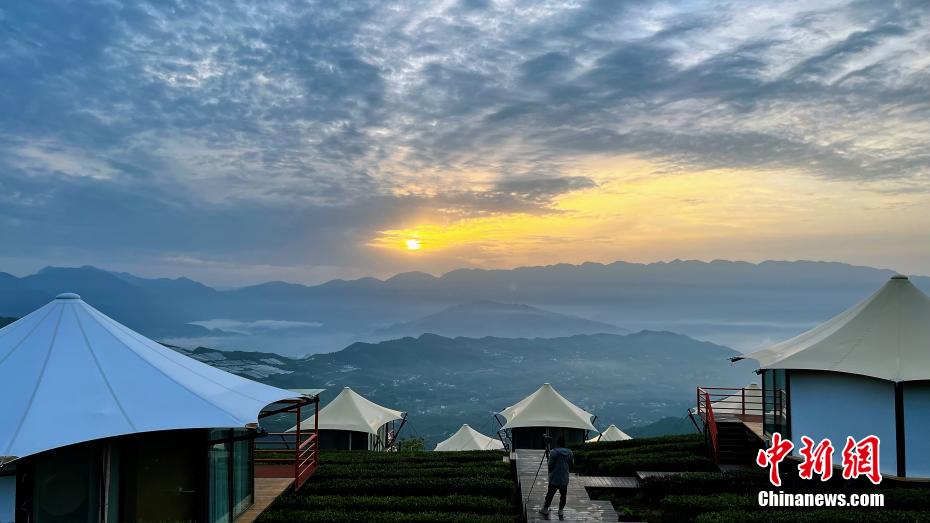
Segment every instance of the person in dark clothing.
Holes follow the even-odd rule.
[[[558,491],[560,496],[559,504],[558,515],[562,516],[566,502],[567,488],[569,481],[570,469],[574,464],[572,451],[566,448],[564,436],[560,435],[556,441],[557,447],[550,450],[548,464],[548,483],[549,483],[544,506],[539,512],[547,516],[550,512],[550,508],[555,492]]]

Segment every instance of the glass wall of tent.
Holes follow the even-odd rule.
[[[208,521],[211,523],[230,523],[253,504],[253,439],[249,430],[218,429],[210,431],[210,445],[208,454],[209,498]]]
[[[552,447],[556,447],[556,442],[559,436],[564,436],[567,445],[578,444],[584,443],[588,433],[584,429],[553,427],[522,427],[511,429],[511,440],[513,449],[545,449],[547,433]]]
[[[763,401],[763,431],[766,437],[771,437],[775,432],[779,433],[784,437],[790,437],[790,429],[787,416],[788,404],[788,387],[786,370],[781,369],[763,370],[762,375]]]
[[[16,462],[16,520],[32,523],[61,523],[143,521],[208,521],[212,523],[230,523],[253,504],[253,431],[242,429],[186,430],[146,433],[79,444],[48,451]]]

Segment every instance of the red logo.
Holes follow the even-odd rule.
[[[799,476],[803,479],[812,479],[814,473],[821,475],[821,481],[825,481],[829,480],[833,473],[832,460],[833,459],[834,447],[829,439],[823,439],[815,448],[813,439],[803,435],[801,439],[803,445],[799,451],[805,460],[799,466]]]
[[[774,433],[772,439],[772,445],[767,449],[760,449],[757,455],[756,462],[760,467],[770,467],[769,475],[771,484],[777,487],[781,485],[781,481],[779,473],[778,466],[791,451],[795,446],[790,440],[782,439],[781,433]]]
[[[865,476],[874,484],[879,484],[882,479],[879,466],[879,449],[880,441],[877,436],[871,435],[857,441],[848,435],[842,454],[842,475],[844,479],[857,478],[861,475]]]
[[[842,478],[851,479],[865,476],[874,484],[879,484],[882,480],[879,463],[879,451],[880,441],[877,436],[871,435],[857,441],[852,437],[847,437],[846,443],[842,451]],[[821,481],[828,481],[833,475],[833,463],[834,447],[830,439],[824,439],[815,445],[815,441],[806,436],[801,436],[802,446],[797,452],[804,458],[798,467],[800,479],[813,479],[813,474],[819,474]],[[782,438],[781,433],[773,433],[770,448],[758,450],[756,462],[761,468],[769,467],[769,479],[773,486],[782,486],[778,466],[793,450],[794,445],[790,440]]]

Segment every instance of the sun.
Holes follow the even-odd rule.
[[[411,238],[405,241],[405,245],[407,250],[414,251],[421,249],[421,243],[419,239]]]

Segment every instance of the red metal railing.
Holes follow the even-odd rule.
[[[784,423],[787,406],[787,393],[783,390],[763,390],[757,387],[696,387],[696,413],[704,423],[705,434],[711,447],[714,459],[718,461],[720,453],[717,423],[721,421],[740,421],[749,424],[759,424],[759,431],[762,432],[762,424],[769,424],[773,426]]]
[[[697,399],[697,409],[699,416],[705,421],[705,434],[709,440],[709,444],[714,463],[719,463],[719,451],[718,432],[711,399],[710,394],[699,387]]]
[[[319,401],[315,403],[314,427],[313,431],[308,431],[300,427],[301,415],[301,404],[297,403],[293,409],[281,410],[277,412],[292,412],[296,414],[297,428],[292,432],[268,433],[255,440],[254,452],[255,476],[267,478],[294,478],[294,487],[295,491],[299,490],[307,480],[315,471],[319,462],[319,446],[318,425]]]

